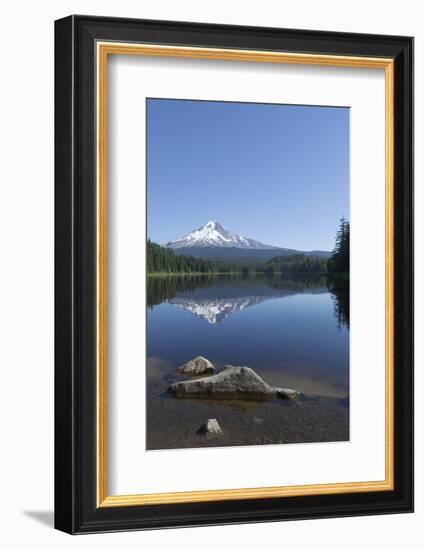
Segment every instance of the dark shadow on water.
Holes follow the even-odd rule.
[[[205,405],[221,406],[241,410],[253,410],[262,404],[270,402],[266,399],[226,399],[208,398],[204,396],[194,397],[176,397],[167,391],[157,394],[157,398],[164,400],[171,400],[177,402],[175,403],[181,402]]]
[[[42,524],[50,528],[54,528],[54,511],[26,510],[22,512],[26,516],[33,519]]]

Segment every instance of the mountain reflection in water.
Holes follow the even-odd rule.
[[[147,300],[149,308],[164,302],[182,309],[212,324],[220,323],[231,315],[240,312],[249,307],[257,305],[267,301],[285,298],[300,293],[318,294],[331,292],[334,302],[334,313],[339,325],[349,326],[349,282],[345,279],[329,278],[325,276],[300,275],[265,276],[178,276],[148,277],[147,286]]]
[[[171,304],[180,307],[198,317],[202,318],[211,324],[215,324],[221,322],[230,315],[234,313],[239,312],[250,306],[259,304],[272,298],[256,296],[248,296],[246,297],[219,299],[196,299],[174,298],[168,301]]]

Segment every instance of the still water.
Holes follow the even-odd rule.
[[[148,278],[147,343],[147,449],[348,440],[349,436],[349,380],[348,281],[318,276],[242,277],[221,275],[217,276],[153,276]],[[206,357],[219,369],[225,365],[250,366],[270,385],[292,388],[303,393],[296,402],[238,403],[175,399],[165,392],[171,382],[184,378],[175,373],[175,368],[199,355]],[[217,418],[225,434],[218,440],[210,440],[197,434],[197,428],[209,418]]]

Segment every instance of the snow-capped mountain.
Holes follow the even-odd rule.
[[[189,233],[176,241],[167,243],[167,247],[174,249],[187,248],[219,247],[220,248],[235,248],[261,250],[266,249],[278,249],[278,247],[265,244],[232,232],[225,228],[218,221],[208,221],[205,225]]]
[[[177,297],[169,300],[168,303],[183,309],[198,317],[203,319],[212,324],[216,324],[222,321],[230,315],[241,311],[248,307],[259,304],[265,301],[276,298],[272,296],[244,296],[236,298],[208,299],[203,299],[183,298]]]

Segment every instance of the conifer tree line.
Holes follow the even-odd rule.
[[[303,254],[294,254],[283,256],[277,256],[264,263],[250,264],[239,264],[230,262],[205,260],[187,255],[180,255],[171,250],[149,240],[147,242],[147,272],[168,274],[177,273],[239,273],[244,274],[265,273],[269,275],[283,273],[312,273],[349,274],[349,222],[343,217],[340,221],[339,228],[336,235],[335,244],[331,257],[327,259],[315,256],[307,256]]]
[[[269,275],[281,273],[327,273],[328,270],[327,265],[327,259],[325,258],[314,256],[306,256],[303,254],[293,254],[291,255],[275,257],[268,261],[261,267],[264,272]]]
[[[148,240],[147,245],[147,273],[192,273],[205,273],[214,272],[214,267],[213,263],[192,256],[180,255],[175,254],[173,250],[161,246]]]
[[[329,273],[349,273],[350,241],[350,224],[343,216],[340,221],[339,228],[336,235],[335,244],[332,254],[327,263]]]

